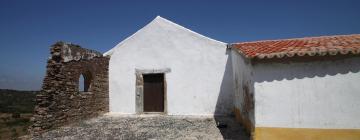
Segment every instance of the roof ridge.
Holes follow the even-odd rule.
[[[240,42],[234,43],[230,43],[235,45],[239,44],[254,43],[270,42],[271,41],[285,41],[300,40],[304,40],[317,39],[324,38],[339,37],[344,37],[355,36],[359,36],[360,38],[360,34],[350,34],[346,35],[328,35],[318,36],[302,37],[296,38],[280,39],[276,39],[270,40],[272,39],[267,40],[263,40],[251,41]]]
[[[261,59],[266,58],[271,58],[278,57],[276,58],[299,56],[305,56],[303,55],[313,56],[317,55],[322,56],[326,55],[349,54],[360,55],[360,34],[351,34],[349,35],[337,35],[325,36],[309,37],[288,39],[270,40],[265,40],[249,42],[244,42],[231,44],[232,48],[236,49],[241,53],[245,55],[245,57],[252,58],[257,58]]]

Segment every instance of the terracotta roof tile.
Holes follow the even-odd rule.
[[[259,59],[278,57],[276,58],[299,56],[306,56],[304,55],[313,56],[317,55],[321,56],[328,55],[333,55],[344,54],[342,55],[351,54],[360,54],[360,34],[355,34],[353,35],[346,35],[328,36],[312,37],[291,39],[275,40],[270,40],[250,42],[237,43],[231,44],[233,48],[237,49],[240,53],[249,58],[261,58]]]

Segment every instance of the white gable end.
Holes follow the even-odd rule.
[[[139,113],[139,109],[142,110],[143,105],[139,103],[139,87],[136,82],[138,78],[136,74],[137,71],[153,71],[153,73],[164,73],[165,81],[165,113],[172,115],[202,115],[223,114],[229,114],[232,110],[232,72],[231,63],[227,53],[226,44],[222,42],[211,39],[187,29],[160,17],[156,17],[153,21],[106,53],[104,54],[110,56],[109,73],[109,79],[110,111],[131,114]]]

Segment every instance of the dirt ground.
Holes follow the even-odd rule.
[[[249,140],[249,136],[244,132],[244,128],[231,117],[216,117],[216,119],[212,117],[186,116],[173,116],[151,115],[142,115],[138,116],[134,115],[127,115],[107,114],[96,118],[83,121],[78,123],[52,130],[43,134],[35,139],[64,139],[68,140],[87,139],[135,139],[139,140],[144,139],[187,139],[191,140],[216,139],[230,139]]]

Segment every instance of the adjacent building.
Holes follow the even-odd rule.
[[[360,88],[359,84],[360,80],[360,35],[341,35],[339,36],[330,36],[303,38],[294,39],[261,41],[238,43],[231,44],[234,76],[235,99],[234,103],[236,116],[246,127],[248,131],[252,132],[255,140],[290,139],[294,140],[301,139],[360,139]]]

